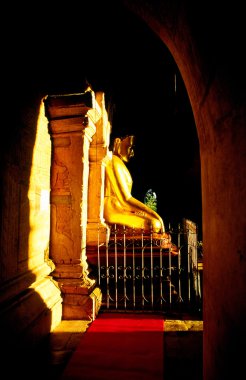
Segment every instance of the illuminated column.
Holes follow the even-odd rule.
[[[105,108],[104,93],[100,92],[96,92],[96,99],[98,106],[99,104],[101,114],[100,118],[96,124],[96,132],[93,136],[89,152],[89,168],[88,205],[87,243],[87,249],[88,261],[90,261],[90,255],[93,251],[93,249],[97,249],[98,244],[105,243],[109,233],[109,227],[104,222],[103,212],[104,202],[104,192],[105,166],[108,154],[109,141],[111,126],[108,120],[108,116]]]
[[[52,274],[61,289],[63,297],[63,319],[94,319],[100,305],[100,290],[95,287],[95,282],[88,278],[88,266],[86,258],[87,201],[89,168],[89,147],[96,130],[95,124],[99,117],[94,110],[96,103],[93,91],[88,91],[81,94],[76,94],[56,96],[49,96],[45,99],[46,115],[49,121],[49,131],[52,143],[51,176],[51,192],[50,196],[51,212],[50,256],[56,267]]]

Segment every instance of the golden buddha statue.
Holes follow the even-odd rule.
[[[134,156],[134,149],[133,151],[135,136],[127,136],[123,138],[115,138],[113,146],[112,156],[106,166],[105,185],[104,216],[106,223],[122,225],[131,228],[142,229],[145,231],[151,231],[154,233],[158,233],[163,234],[165,231],[163,220],[156,212],[146,205],[132,196],[131,192],[133,183],[131,175],[125,164]]]

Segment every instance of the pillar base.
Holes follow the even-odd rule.
[[[59,279],[58,283],[62,293],[63,302],[62,317],[63,320],[94,320],[98,313],[101,306],[102,300],[102,295],[100,287],[96,287],[96,281],[91,279],[87,278],[83,280],[73,279]]]
[[[68,294],[70,293],[63,294],[63,311],[62,309],[63,320],[87,320],[91,321],[95,320],[101,306],[102,300],[102,295],[100,287],[95,287],[91,293],[87,295],[79,294]]]

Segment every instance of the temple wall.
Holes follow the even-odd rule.
[[[26,114],[23,120],[23,131],[20,139],[16,140],[13,135],[11,153],[4,162],[4,170],[2,180],[4,185],[2,189],[4,196],[2,200],[1,216],[0,297],[1,308],[0,315],[1,334],[7,345],[16,345],[24,343],[17,341],[25,329],[27,344],[35,343],[35,337],[38,333],[37,341],[47,335],[50,330],[60,323],[62,314],[62,307],[61,292],[50,276],[53,266],[49,259],[50,221],[50,174],[51,144],[42,100],[36,103],[35,111]]]

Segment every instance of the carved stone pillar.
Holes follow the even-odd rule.
[[[96,130],[95,124],[99,116],[93,111],[96,106],[95,96],[91,90],[81,94],[54,96],[49,96],[45,99],[46,115],[49,121],[49,130],[52,142],[51,177],[51,195],[50,199],[51,207],[50,257],[55,265],[53,276],[62,291],[63,299],[63,319],[94,319],[99,309],[101,300],[101,291],[95,287],[95,282],[88,278],[88,266],[86,258],[87,195],[88,191],[89,161],[89,147]]]
[[[108,116],[105,107],[104,93],[100,92],[96,92],[96,99],[98,105],[99,105],[101,114],[99,119],[96,124],[96,132],[93,136],[89,152],[89,181],[88,204],[88,213],[87,236],[87,248],[88,258],[89,262],[90,254],[97,248],[98,244],[105,243],[109,235],[109,227],[104,222],[103,211],[104,201],[105,166],[108,155],[109,139],[111,130],[111,126],[108,120]]]

